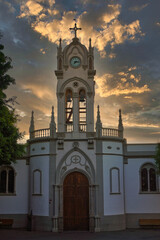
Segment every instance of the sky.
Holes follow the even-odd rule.
[[[160,0],[67,0],[0,0],[0,31],[3,36],[0,40],[5,47],[4,53],[12,59],[12,68],[9,73],[16,81],[16,85],[10,86],[7,90],[7,97],[17,96],[16,112],[19,116],[18,126],[21,132],[25,132],[25,139],[28,139],[28,132],[30,121],[31,111],[34,110],[35,120],[35,129],[48,128],[50,122],[51,108],[53,104],[55,111],[55,118],[57,114],[56,88],[57,80],[54,72],[57,66],[56,60],[57,52],[57,46],[61,37],[63,48],[72,41],[74,34],[68,29],[74,26],[74,20],[76,17],[77,25],[83,29],[77,33],[81,43],[88,47],[88,41],[91,37],[94,48],[95,67],[96,71],[95,83],[95,121],[96,119],[97,105],[100,105],[101,118],[103,127],[108,127],[117,128],[118,124],[118,110],[122,109],[122,114],[124,129],[124,135],[128,143],[156,143],[160,141],[160,41]]]

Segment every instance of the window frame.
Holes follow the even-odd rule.
[[[6,173],[6,179],[5,184],[6,182],[6,187],[5,192],[0,192],[0,196],[12,196],[16,195],[16,176],[17,174],[15,170],[12,166],[8,166],[2,165],[0,168],[0,185],[1,183],[1,174],[4,170]],[[13,171],[13,176],[14,180],[12,188],[13,188],[13,191],[11,192],[9,192],[9,187],[10,189],[9,182],[10,182],[9,179],[10,181],[9,176],[9,171]]]
[[[148,163],[145,163],[140,167],[139,174],[140,189],[139,193],[142,194],[155,194],[160,193],[159,191],[158,176],[156,173],[156,166],[152,163],[150,162],[146,162]],[[146,169],[147,171],[147,180],[148,190],[144,191],[146,190],[142,190],[142,174],[141,174],[143,169]],[[150,180],[150,169],[154,169],[155,171],[155,177],[156,189],[155,191],[151,190],[149,189],[151,189]]]

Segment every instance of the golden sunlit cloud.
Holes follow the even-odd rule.
[[[24,84],[23,83],[22,88],[25,92],[26,90],[31,92],[34,95],[40,99],[44,99],[53,100],[53,92],[45,85],[41,86],[43,85],[29,84]]]
[[[78,35],[81,40],[83,44],[88,45],[88,40],[91,36],[93,45],[97,48],[102,58],[106,56],[105,48],[109,43],[113,49],[116,44],[122,44],[124,41],[129,40],[133,41],[133,40],[137,39],[137,36],[141,36],[143,35],[141,31],[140,24],[139,20],[137,20],[127,25],[128,24],[123,25],[118,19],[121,9],[121,4],[106,4],[106,8],[103,12],[101,16],[95,17],[93,21],[88,21],[92,14],[92,12],[83,11],[77,18],[77,25],[83,27],[83,31],[79,31]],[[21,5],[21,13],[19,17],[24,17],[29,19],[31,23],[32,28],[43,36],[48,38],[52,42],[57,44],[60,37],[68,44],[73,37],[73,34],[69,30],[70,27],[73,26],[73,20],[78,12],[72,11],[64,11],[61,17],[58,18],[55,16],[60,14],[55,5],[55,1],[40,0],[36,1],[32,0],[23,1]],[[115,58],[115,54],[110,54],[109,57],[111,58]],[[35,16],[33,21],[32,16]]]
[[[159,128],[159,125],[157,124],[158,125],[154,124],[143,124],[139,123],[135,122],[137,123],[132,123],[129,121],[130,122],[125,122],[125,127],[129,127],[142,128],[150,128],[148,127],[153,128]]]
[[[116,58],[116,54],[115,53],[111,53],[108,55],[110,59],[112,59]]]
[[[48,106],[41,105],[33,104],[33,109],[35,109],[35,116],[37,120],[37,116],[39,120],[39,121],[42,120],[44,120],[46,116],[47,117],[51,117],[51,110],[53,109],[49,109]],[[38,115],[38,113],[36,117],[36,111],[38,111],[42,113],[44,115],[41,115],[41,117],[38,117]],[[55,113],[55,119],[57,115],[56,114],[56,108],[54,109]]]
[[[111,83],[112,82],[114,82],[114,75],[110,74],[105,74],[99,77],[96,77],[96,83],[98,87],[97,89],[97,93],[102,97],[108,97],[113,95],[117,96],[122,95],[136,94],[140,94],[145,92],[149,92],[150,90],[147,84],[144,85],[140,87],[133,84],[133,82],[128,82],[127,79],[123,78],[120,79],[124,81],[118,82],[114,85],[116,86],[112,86]]]
[[[41,47],[40,51],[43,55],[44,54],[46,53],[44,49],[42,48]]]
[[[125,99],[132,99],[132,96],[124,96]]]
[[[128,72],[138,69],[137,68],[136,66],[132,66],[134,67],[130,67],[128,70]]]
[[[17,108],[16,109],[16,114],[18,114],[18,116],[22,117],[22,118],[28,115],[23,111],[22,111]]]
[[[160,22],[157,22],[156,24],[159,28],[160,26]]]
[[[143,10],[145,8],[149,5],[149,3],[145,3],[147,4],[144,4],[140,6],[136,6],[129,8],[129,10],[138,12],[139,11]]]

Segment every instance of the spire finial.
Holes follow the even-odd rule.
[[[34,125],[34,111],[32,109],[31,116],[31,125]]]
[[[62,39],[60,37],[59,42],[59,47],[61,47],[61,45]]]
[[[100,114],[100,109],[98,104],[97,109],[97,123],[101,123]]]
[[[55,137],[56,135],[56,125],[54,115],[54,107],[52,106],[51,118],[50,127],[50,136]]]
[[[89,38],[89,48],[91,48],[91,38]]]
[[[30,134],[30,138],[33,138],[34,126],[34,110],[33,112],[32,110],[31,115],[30,127],[29,130]]]
[[[54,106],[52,106],[51,118],[51,122],[54,122]]]
[[[76,39],[77,37],[77,30],[82,30],[82,28],[78,28],[76,23],[76,19],[72,19],[75,21],[75,25],[74,28],[69,28],[69,30],[74,30],[75,36]]]
[[[96,133],[97,137],[101,137],[102,135],[102,123],[100,117],[100,113],[99,104],[97,107],[97,116],[96,129]]]
[[[123,126],[121,113],[121,109],[119,109],[119,122],[118,127],[119,133],[119,137],[122,137],[123,139]]]

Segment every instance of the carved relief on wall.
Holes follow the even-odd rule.
[[[64,162],[61,169],[60,173],[61,177],[62,177],[64,173],[68,170],[76,168],[77,169],[82,169],[83,171],[87,171],[87,172],[91,177],[92,175],[91,169],[88,162],[84,157],[80,157],[79,155],[74,155],[69,157],[64,161]]]

